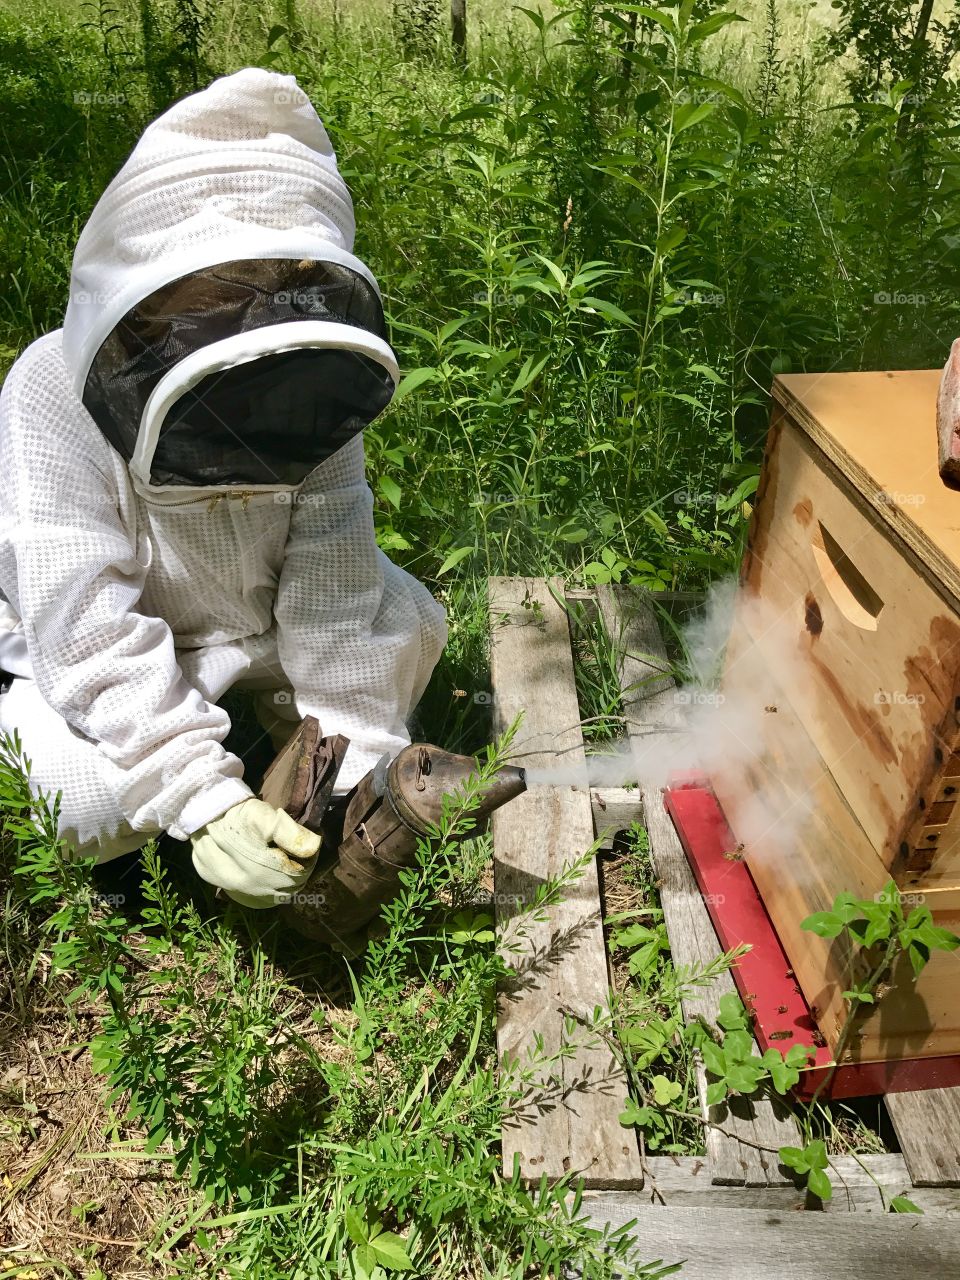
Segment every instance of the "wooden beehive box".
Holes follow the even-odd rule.
[[[835,1045],[849,1012],[841,994],[850,984],[853,957],[842,940],[822,940],[799,926],[807,914],[828,908],[842,890],[872,898],[892,877],[911,903],[926,901],[937,923],[960,932],[960,494],[946,487],[938,476],[935,415],[939,371],[790,375],[774,381],[774,409],[725,663],[723,685],[728,701],[747,707],[750,742],[712,781],[802,988],[829,1044]],[[862,1061],[941,1056],[960,1052],[960,953],[935,953],[915,985],[905,965],[892,992],[864,1019],[850,1040],[849,1058]]]

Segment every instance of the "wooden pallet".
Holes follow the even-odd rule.
[[[530,901],[537,887],[597,841],[608,848],[613,833],[641,820],[648,832],[672,954],[677,964],[708,964],[722,951],[660,793],[638,766],[638,788],[590,788],[585,784],[533,788],[493,816],[494,892],[503,953],[514,974],[499,1000],[498,1038],[501,1060],[525,1059],[538,1042],[550,1054],[566,1040],[577,1045],[562,1062],[562,1077],[544,1096],[532,1087],[527,1108],[503,1127],[502,1152],[507,1173],[518,1158],[525,1179],[576,1172],[585,1179],[585,1209],[599,1221],[621,1222],[637,1216],[641,1253],[673,1262],[686,1255],[685,1276],[750,1278],[773,1270],[752,1247],[744,1253],[743,1233],[759,1243],[776,1238],[778,1275],[799,1275],[781,1265],[793,1239],[804,1276],[818,1262],[816,1220],[791,1211],[805,1207],[805,1197],[767,1149],[797,1143],[798,1129],[790,1113],[767,1101],[740,1100],[709,1110],[705,1157],[641,1156],[635,1133],[618,1124],[628,1086],[612,1053],[585,1038],[580,1022],[608,1004],[609,983],[596,864],[521,938],[516,929],[516,903]],[[960,1269],[960,1199],[957,1160],[960,1149],[960,1091],[947,1090],[889,1098],[889,1109],[903,1153],[835,1161],[836,1197],[826,1208],[834,1225],[836,1267],[823,1273],[845,1277],[883,1246],[883,1277],[905,1275],[909,1254],[913,1273],[929,1250],[938,1250],[936,1275]],[[560,582],[525,577],[490,579],[491,656],[495,727],[501,731],[524,712],[513,753],[527,766],[585,762],[566,602]],[[624,712],[634,756],[640,761],[643,736],[678,723],[673,684],[655,613],[642,593],[599,587],[590,597],[620,649]],[[888,1215],[867,1230],[860,1220],[840,1218],[845,1211],[882,1213],[881,1186],[887,1198],[903,1193],[939,1220],[934,1238],[927,1223],[910,1215]],[[688,1001],[684,1014],[714,1021],[719,997],[735,988],[727,973]],[[704,1105],[706,1082],[703,1071],[697,1080]]]

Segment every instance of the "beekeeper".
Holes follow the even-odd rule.
[[[230,722],[217,700],[234,684],[253,688],[263,724],[274,734],[309,712],[330,733],[351,739],[337,788],[345,792],[385,753],[394,755],[410,740],[406,724],[446,641],[445,613],[424,586],[389,561],[375,543],[371,491],[365,480],[362,432],[389,404],[399,378],[376,279],[354,252],[353,203],[324,126],[293,77],[248,67],[179,102],[149,126],[97,204],[76,245],[65,325],[33,342],[12,366],[0,399],[0,731],[19,731],[35,791],[61,795],[59,831],[77,851],[109,861],[163,832],[191,843],[199,875],[250,906],[266,906],[303,884],[315,862],[320,839],[252,794],[239,759],[222,747]]]

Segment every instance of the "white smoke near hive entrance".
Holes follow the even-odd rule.
[[[802,601],[789,615],[780,614],[767,603],[741,593],[732,578],[715,585],[709,592],[703,613],[683,630],[683,647],[687,656],[687,677],[673,689],[657,692],[653,727],[601,754],[589,754],[583,763],[566,762],[559,756],[555,765],[527,768],[528,784],[604,787],[631,786],[641,780],[647,786],[664,787],[686,775],[702,775],[718,794],[733,832],[749,851],[763,857],[788,854],[809,820],[813,803],[803,784],[820,766],[815,750],[791,708],[810,696],[808,667],[803,645]]]

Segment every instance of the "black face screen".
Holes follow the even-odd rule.
[[[390,400],[394,387],[390,374],[372,358],[341,348],[306,348],[268,355],[206,377],[173,405],[162,427],[151,473],[151,483],[196,485],[295,484],[377,416]],[[134,455],[142,412],[154,387],[179,361],[215,342],[269,325],[315,321],[348,325],[386,340],[386,328],[378,292],[365,277],[341,264],[309,260],[259,259],[218,264],[162,286],[126,313],[98,350],[84,388],[83,402],[105,436],[128,463]]]
[[[163,422],[151,470],[151,483],[197,485],[296,485],[379,415],[392,398],[394,381],[380,364],[359,353],[341,349],[306,349],[268,355],[208,376],[174,403]]]

